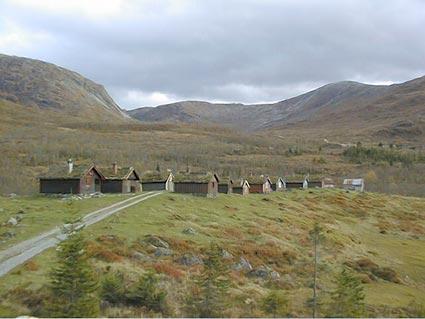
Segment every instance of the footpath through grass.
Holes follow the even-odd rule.
[[[87,198],[79,200],[73,199],[63,199],[44,196],[34,196],[0,197],[0,250],[5,249],[15,244],[49,230],[66,222],[74,220],[81,217],[90,212],[113,204],[126,199],[133,195],[107,195],[96,198]],[[20,220],[16,226],[6,224],[11,217]]]

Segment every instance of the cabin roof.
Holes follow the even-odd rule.
[[[95,170],[100,177],[104,179],[105,177],[100,171],[94,164],[88,165],[79,164],[79,165],[74,164],[71,174],[68,170],[68,165],[58,165],[50,167],[48,171],[44,174],[43,174],[38,178],[43,179],[79,179],[86,175],[91,169]]]
[[[231,178],[227,177],[221,177],[219,183],[221,185],[228,185],[229,183],[233,185],[237,184],[237,181]]]
[[[344,179],[343,183],[344,185],[361,186],[363,183],[363,179],[359,178],[355,179]]]
[[[137,178],[140,179],[139,176],[133,167],[117,167],[117,173],[114,172],[113,167],[101,167],[100,170],[107,180],[108,179],[124,179],[122,180],[128,179],[133,172],[134,172]]]
[[[249,189],[250,187],[250,186],[249,182],[245,179],[235,179],[234,182],[233,187],[236,188],[242,188],[245,184]]]
[[[285,181],[285,178],[281,176],[269,176],[270,181],[273,183],[275,183],[280,180]]]
[[[217,175],[212,173],[201,174],[197,173],[189,173],[185,174],[179,174],[175,176],[174,177],[174,181],[177,182],[184,182],[203,183],[207,183],[212,180],[211,179],[215,178],[217,182],[221,182],[220,181]]]
[[[267,176],[262,177],[260,176],[251,176],[245,179],[250,183],[248,184],[263,184],[267,182],[267,180],[271,183],[272,183],[269,177]]]
[[[155,171],[148,171],[144,173],[142,178],[143,182],[165,182],[168,178],[171,173],[163,173]]]

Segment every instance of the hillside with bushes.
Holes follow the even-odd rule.
[[[90,302],[94,302],[101,316],[127,317],[142,316],[197,316],[204,310],[194,296],[205,297],[205,279],[210,278],[214,284],[213,302],[207,313],[234,317],[283,316],[311,316],[314,270],[313,230],[318,226],[317,301],[317,316],[331,316],[361,312],[363,316],[378,317],[407,316],[420,317],[424,315],[425,285],[425,228],[424,217],[425,200],[418,198],[328,190],[301,190],[289,192],[247,196],[221,195],[216,200],[177,194],[163,194],[132,208],[127,209],[81,232],[86,243],[87,263],[98,285]],[[0,279],[0,316],[34,315],[39,316],[51,316],[52,288],[49,284],[53,269],[58,269],[62,259],[56,250],[50,249]],[[339,288],[347,284],[365,295],[359,299],[358,308],[335,307],[333,301]],[[22,222],[32,214],[30,209]]]

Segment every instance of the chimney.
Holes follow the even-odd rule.
[[[68,165],[68,174],[71,174],[73,170],[73,163],[72,159],[68,159],[67,163]]]
[[[116,162],[115,161],[112,165],[113,173],[115,175],[117,175],[118,171],[118,167]]]

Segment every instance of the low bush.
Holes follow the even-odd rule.
[[[174,279],[180,279],[184,276],[184,272],[178,268],[177,268],[175,264],[164,262],[161,262],[154,264],[154,268],[157,273],[162,273],[167,275]]]

